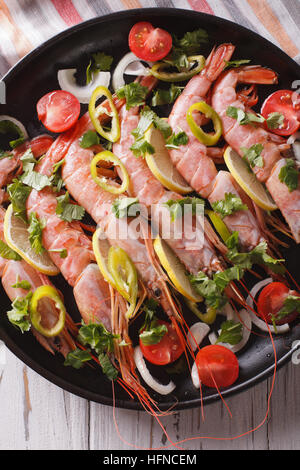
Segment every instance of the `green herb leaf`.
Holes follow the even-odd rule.
[[[48,176],[37,172],[33,170],[26,170],[20,177],[20,181],[24,184],[36,190],[36,191],[40,191],[46,187],[51,185],[51,181],[48,177]]]
[[[194,55],[200,51],[202,44],[206,44],[208,41],[208,36],[207,32],[203,29],[200,28],[191,32],[186,32],[183,37],[179,39],[175,36],[173,36],[173,43],[176,48],[180,49],[187,55]]]
[[[36,164],[37,163],[36,159],[35,159],[31,149],[30,148],[21,156],[20,161],[21,159],[22,163],[23,172],[27,172],[25,171],[31,172]]]
[[[186,198],[175,200],[170,200],[165,203],[166,207],[169,209],[171,217],[171,221],[175,221],[179,216],[183,216],[185,210],[191,211],[193,215],[203,214],[203,210],[205,202],[201,199],[196,197],[186,197]]]
[[[253,113],[254,112],[246,112],[240,108],[235,107],[233,106],[229,106],[226,111],[227,116],[237,120],[240,125],[243,125],[255,123],[262,123],[266,120],[265,119],[262,115]]]
[[[298,181],[299,173],[295,167],[295,161],[292,159],[286,159],[286,164],[281,169],[278,176],[279,180],[287,186],[290,193],[298,188]]]
[[[67,191],[65,194],[56,198],[57,200],[56,214],[63,220],[70,222],[73,220],[81,220],[84,216],[85,212],[84,208],[76,204],[69,203],[70,197],[69,199],[69,194]]]
[[[213,280],[221,292],[226,288],[231,281],[235,280],[239,280],[243,277],[244,273],[244,271],[241,267],[237,266],[234,266],[222,271],[214,274],[213,279]]]
[[[82,323],[78,336],[79,341],[84,345],[88,345],[95,350],[97,354],[113,351],[114,339],[119,338],[119,335],[115,335],[111,333],[106,329],[102,323],[91,323],[87,325]]]
[[[175,85],[172,83],[170,87],[167,89],[159,89],[155,91],[153,96],[152,99],[152,106],[158,106],[173,103],[178,97],[180,95],[183,88]]]
[[[44,227],[45,229],[46,223],[45,221],[40,221],[37,217],[35,212],[31,212],[29,216],[29,224],[28,228],[29,236],[29,240],[32,247],[37,254],[40,254],[45,251],[45,249],[42,244],[42,231]]]
[[[60,258],[66,258],[68,254],[67,249],[63,248],[64,249],[51,249],[47,251],[52,252],[56,252],[60,254]]]
[[[266,120],[267,125],[269,129],[273,130],[274,129],[280,128],[283,124],[285,119],[283,114],[278,112],[274,112],[269,114],[267,119]]]
[[[94,54],[92,54],[92,58],[90,61],[86,70],[86,83],[87,85],[92,81],[93,77],[93,75],[98,73],[100,71],[109,71],[111,67],[111,65],[113,61],[113,57],[102,52],[98,52]]]
[[[241,147],[241,151],[242,151],[247,162],[250,164],[251,168],[255,167],[256,166],[262,168],[264,165],[264,161],[262,156],[261,155],[262,150],[263,151],[264,147],[262,144],[258,143],[253,145],[249,148],[243,147]]]
[[[122,218],[126,216],[133,216],[137,215],[138,207],[139,202],[137,198],[123,197],[121,198],[116,199],[112,205],[112,211],[115,215],[116,218]],[[133,210],[133,206],[135,206],[134,208]]]
[[[11,159],[15,156],[13,154],[7,151],[1,150],[0,151],[0,160],[5,159],[3,158],[7,158]]]
[[[140,333],[139,337],[143,344],[147,346],[159,343],[168,331],[168,330],[165,324],[158,325],[156,321],[152,322],[149,330],[145,330],[141,333]]]
[[[142,138],[136,139],[132,146],[131,145],[130,149],[134,155],[134,156],[138,157],[143,156],[141,157],[145,157],[146,154],[154,154],[155,150],[153,146],[147,142],[147,141],[143,136]]]
[[[117,379],[118,375],[118,372],[116,368],[114,367],[109,358],[107,354],[102,353],[98,355],[98,357],[99,361],[102,368],[103,373],[107,376],[108,379],[113,381]]]
[[[229,193],[225,193],[225,199],[217,201],[216,201],[211,204],[214,211],[221,215],[222,220],[223,218],[236,212],[242,210],[248,210],[248,209],[247,205],[243,204],[241,199],[237,196],[235,194]]]
[[[25,137],[23,132],[16,124],[9,120],[3,120],[1,121],[0,122],[0,134],[4,135],[7,134],[15,134],[19,137],[18,138],[9,142],[11,148],[15,148],[19,145],[23,143],[25,141]]]
[[[166,143],[166,147],[169,148],[177,149],[182,145],[187,145],[187,144],[189,140],[187,134],[186,135],[185,131],[180,131],[180,132],[176,134],[174,133],[167,139]]]
[[[239,343],[242,339],[242,328],[243,328],[241,323],[236,323],[231,320],[230,320],[223,322],[221,326],[221,332],[216,342],[216,344],[221,342],[223,343],[227,343],[233,345],[235,345]]]
[[[21,256],[9,247],[6,243],[1,240],[0,241],[0,256],[5,259],[15,260],[18,261],[22,259]]]
[[[31,191],[31,188],[27,186],[17,179],[14,179],[12,183],[7,186],[8,195],[13,207],[13,211],[14,215],[20,218],[25,222],[27,222],[26,207],[26,202],[29,195]]]
[[[172,130],[170,126],[167,121],[161,118],[149,107],[145,106],[140,115],[140,119],[137,128],[132,131],[132,135],[137,139],[142,138],[149,127],[153,124],[157,128],[163,133],[165,140],[172,135]]]
[[[276,322],[277,321],[281,320],[285,317],[289,315],[294,312],[296,312],[300,313],[300,297],[290,294],[285,298],[282,308],[274,315],[272,315],[272,320]]]
[[[65,367],[66,366],[70,366],[76,369],[80,369],[84,364],[86,362],[91,360],[93,358],[88,350],[82,350],[78,348],[76,348],[76,349],[68,353],[64,362]]]
[[[204,298],[207,306],[215,309],[219,309],[223,307],[228,301],[227,297],[222,293],[223,289],[220,289],[214,280],[210,279],[204,272],[200,271],[197,275],[190,275],[189,278],[196,291]]]
[[[25,280],[20,280],[22,281],[18,281],[10,287],[15,288],[21,288],[25,290],[31,290],[31,286],[32,287],[29,281]]]
[[[151,322],[154,320],[157,309],[159,304],[157,303],[159,302],[152,298],[148,298],[144,303],[141,310],[145,312],[145,319],[144,323],[140,329],[139,331],[145,330],[149,330],[150,328]]]
[[[81,138],[80,141],[80,147],[84,148],[88,148],[94,145],[98,145],[100,143],[100,139],[96,131],[88,130],[90,131],[85,132]]]
[[[12,303],[12,310],[8,311],[7,314],[9,320],[12,324],[20,329],[22,333],[29,331],[31,326],[29,310],[30,300],[32,296],[32,292],[30,292],[24,297],[17,297]]]
[[[226,66],[225,66],[224,70],[230,68],[236,68],[251,62],[251,60],[235,60],[233,61],[225,61]]]
[[[125,98],[126,102],[126,108],[127,110],[133,107],[138,106],[145,104],[148,92],[148,88],[143,86],[136,82],[132,82],[126,85],[117,90],[117,96],[121,99]]]

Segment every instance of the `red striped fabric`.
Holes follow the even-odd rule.
[[[188,0],[189,3],[193,10],[214,15],[214,12],[206,0]]]
[[[77,11],[73,4],[71,0],[51,0],[53,5],[54,5],[59,14],[66,24],[67,26],[71,26],[78,23],[82,22],[83,20]]]

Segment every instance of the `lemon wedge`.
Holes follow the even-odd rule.
[[[265,210],[272,211],[277,209],[277,207],[273,200],[264,187],[263,184],[258,181],[254,173],[249,171],[249,169],[247,165],[236,151],[229,147],[225,151],[224,156],[224,160],[229,170],[233,177],[242,188],[253,201],[261,208]]]
[[[202,301],[202,297],[196,293],[189,280],[184,266],[173,251],[165,241],[158,236],[154,241],[154,248],[157,255],[162,265],[176,289],[185,297],[193,302],[198,302]]]
[[[192,189],[177,170],[173,164],[168,152],[168,150],[165,145],[165,140],[161,132],[152,126],[146,131],[145,136],[146,140],[151,144],[155,151],[153,154],[147,154],[145,158],[149,168],[154,175],[160,182],[163,186],[172,191],[182,194],[187,194],[193,191]]]
[[[40,254],[37,254],[31,246],[29,239],[28,226],[24,221],[14,215],[12,205],[10,205],[6,212],[4,220],[4,234],[5,240],[8,246],[15,251],[30,265],[35,269],[40,272],[47,275],[52,276],[59,274],[59,270],[55,264],[52,261],[47,251]]]

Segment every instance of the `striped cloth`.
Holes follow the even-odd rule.
[[[148,7],[162,7],[191,9],[229,19],[257,32],[281,48],[288,54],[300,63],[300,0],[0,0],[0,76],[7,72],[18,60],[31,50],[50,37],[67,28],[88,19],[121,10]]]

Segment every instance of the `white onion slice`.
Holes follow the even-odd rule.
[[[290,330],[288,323],[281,325],[277,325],[275,330],[273,326],[269,324],[267,326],[265,321],[261,319],[253,312],[249,310],[248,312],[253,323],[260,329],[265,332],[269,332],[269,329],[273,334],[280,333],[284,333]],[[254,307],[252,298],[254,298],[261,288],[264,287],[272,282],[272,278],[268,278],[259,282],[252,288],[250,292],[251,296],[249,294],[245,302],[253,309]]]
[[[196,388],[200,388],[200,381],[197,366],[195,361],[194,363],[191,370],[191,376],[193,384],[195,387]]]
[[[195,351],[197,348],[201,343],[210,330],[210,327],[205,323],[201,322],[197,322],[190,327],[190,330],[188,334],[187,339],[193,351]]]
[[[113,74],[112,81],[112,85],[115,92],[120,88],[125,85],[124,77],[124,73],[128,75],[143,76],[148,73],[147,68],[143,65],[141,61],[136,55],[130,52],[123,56],[123,58],[119,62],[116,67]],[[151,65],[151,63],[148,64]]]
[[[177,386],[171,380],[168,385],[164,385],[157,381],[150,373],[148,369],[144,360],[143,355],[139,346],[134,349],[134,358],[136,366],[140,374],[149,387],[151,387],[153,390],[162,395],[166,395],[172,392]]]
[[[13,117],[6,115],[1,115],[0,117],[0,121],[10,121],[17,126],[21,130],[24,135],[25,140],[26,139],[28,138],[28,134],[26,129],[22,123],[20,121]]]
[[[287,144],[293,144],[296,140],[300,140],[300,133],[299,131],[295,133],[290,136],[287,140]]]
[[[103,72],[101,71],[94,75],[93,79],[88,85],[84,86],[80,86],[76,83],[75,74],[78,69],[72,68],[74,69],[67,69],[59,70],[57,74],[58,81],[61,89],[67,91],[71,93],[78,99],[80,103],[86,104],[90,102],[91,95],[94,89],[99,86],[103,86],[108,87],[110,82],[110,78],[111,76],[110,72]]]

